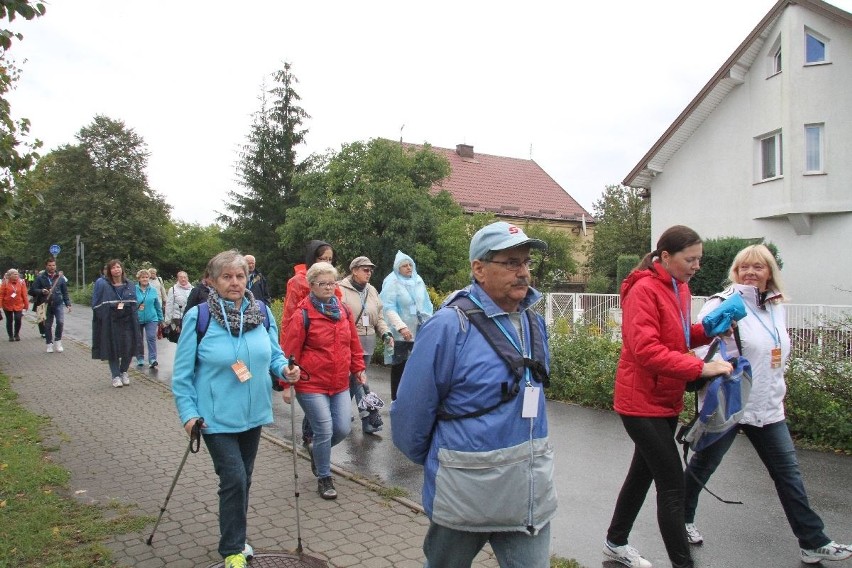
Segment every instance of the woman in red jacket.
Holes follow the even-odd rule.
[[[349,393],[349,377],[352,373],[362,385],[367,381],[363,351],[351,311],[335,297],[337,270],[328,262],[317,262],[306,271],[306,278],[311,292],[299,304],[289,321],[282,347],[284,352],[294,357],[302,372],[302,380],[295,384],[296,397],[306,416],[313,431],[313,443],[308,445],[313,473],[318,477],[318,492],[323,499],[336,499],[337,493],[333,484],[330,468],[331,448],[348,436],[351,426],[351,405]]]
[[[20,341],[19,333],[22,323],[22,314],[29,306],[27,286],[16,269],[10,269],[6,274],[2,285],[0,285],[0,306],[5,314],[6,320],[6,326],[9,338],[9,341]]]
[[[691,295],[687,281],[699,270],[703,247],[699,234],[686,226],[673,226],[662,233],[655,250],[648,254],[622,283],[621,290],[623,345],[616,373],[614,406],[635,446],[632,462],[618,497],[603,551],[607,557],[633,568],[651,568],[652,564],[641,556],[628,542],[629,534],[653,480],[657,493],[657,514],[660,531],[673,568],[693,568],[684,525],[684,489],[683,472],[674,435],[683,400],[686,383],[702,377],[732,372],[732,366],[724,361],[703,362],[691,352],[692,348],[709,343],[700,323],[691,324]]]

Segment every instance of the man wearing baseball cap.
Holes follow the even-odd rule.
[[[350,274],[338,282],[338,288],[342,294],[342,301],[347,304],[354,319],[359,338],[364,351],[365,366],[369,366],[370,361],[375,349],[377,335],[386,344],[393,345],[393,339],[383,314],[383,306],[377,290],[369,282],[376,267],[367,256],[358,256],[349,264]],[[369,389],[367,383],[361,384],[355,375],[350,375],[350,396],[355,398],[362,424],[362,431],[366,434],[375,434],[382,430],[383,422],[377,408],[363,409],[362,400]]]
[[[423,506],[431,521],[423,546],[429,568],[469,566],[487,541],[502,568],[545,568],[549,566],[550,520],[555,516],[557,500],[553,480],[553,451],[549,441],[543,388],[548,384],[549,355],[544,319],[531,309],[543,296],[530,286],[531,249],[544,250],[547,244],[527,236],[520,227],[504,222],[495,222],[479,230],[471,240],[469,256],[473,283],[456,293],[420,328],[391,412],[393,443],[411,460],[424,466]]]

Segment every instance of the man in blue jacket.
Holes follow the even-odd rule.
[[[71,312],[71,304],[67,286],[67,280],[62,273],[56,271],[56,259],[52,257],[47,260],[44,271],[39,274],[33,285],[34,299],[38,298],[46,304],[45,331],[46,353],[60,352],[64,350],[61,342],[64,325],[65,311]]]
[[[557,500],[553,480],[553,451],[549,441],[543,388],[547,383],[549,356],[544,320],[531,309],[543,296],[530,286],[531,248],[546,249],[545,242],[527,237],[520,228],[505,222],[495,222],[475,233],[469,251],[473,283],[450,296],[439,311],[421,326],[390,412],[394,444],[411,460],[424,466],[423,506],[431,522],[423,547],[428,568],[468,567],[487,541],[502,568],[545,568],[549,566],[550,522],[555,515]]]

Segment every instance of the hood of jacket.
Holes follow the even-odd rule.
[[[332,248],[333,255],[332,258],[332,264],[335,264],[336,259],[336,255],[332,246],[327,242],[320,240],[312,240],[307,243],[305,250],[305,268],[307,269],[315,263],[317,249],[324,246],[328,246]]]

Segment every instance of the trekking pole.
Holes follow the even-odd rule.
[[[290,413],[292,445],[294,476],[294,492],[296,515],[297,543],[296,553],[301,556],[303,552],[300,527],[299,488],[298,481],[299,479],[297,467],[297,449],[295,418],[295,389],[294,382],[290,382],[289,386],[290,402],[291,406]],[[295,362],[294,357],[290,356],[288,364],[288,368],[293,369]]]
[[[166,509],[170,498],[190,452],[197,453],[200,448],[200,430],[204,423],[203,417],[199,417],[194,424],[191,430],[190,439],[182,460],[161,508],[158,518],[149,537],[145,543],[151,546],[154,535]]]

